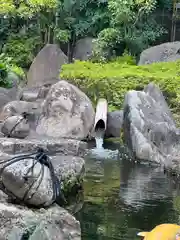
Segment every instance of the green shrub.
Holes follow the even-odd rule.
[[[3,53],[7,56],[11,58],[12,58],[13,64],[14,64],[23,68],[29,68],[34,58],[34,52],[39,41],[35,38],[30,38],[27,36],[25,36],[11,35],[6,43],[3,48]]]
[[[5,63],[0,62],[0,86],[3,87],[9,87],[10,84],[7,78],[8,78],[8,71],[7,67]]]
[[[4,87],[8,88],[12,86],[12,80],[13,82],[16,78],[17,81],[26,79],[25,78],[25,74],[22,68],[21,68],[17,66],[12,63],[12,59],[11,58],[4,55],[5,54],[0,54],[0,87]]]
[[[81,61],[76,61],[75,63],[63,65],[61,73],[61,78],[67,80],[72,83],[76,85],[90,97],[94,104],[95,104],[98,98],[103,97],[107,99],[109,106],[111,110],[120,109],[122,105],[124,98],[125,93],[129,90],[142,90],[149,82],[153,82],[159,85],[160,88],[163,92],[171,108],[174,108],[175,111],[180,110],[180,61],[175,62],[163,63],[155,63],[150,65],[138,66],[132,64],[128,64],[125,60],[125,64],[119,57],[119,60],[107,63],[93,63],[89,61],[85,62]]]
[[[25,79],[25,73],[21,67],[19,67],[13,63],[13,59],[12,58],[7,56],[3,53],[1,54],[0,55],[0,62],[3,62],[6,66],[8,72],[13,72],[19,77],[22,79]]]
[[[25,78],[25,73],[22,68],[19,67],[15,65],[11,65],[10,68],[11,71],[13,72],[22,79],[24,80]]]

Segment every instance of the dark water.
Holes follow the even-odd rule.
[[[120,155],[111,156],[107,159],[104,158],[109,154],[107,152],[96,157],[87,157],[86,162],[86,166],[87,172],[84,185],[84,204],[80,211],[76,214],[76,218],[80,221],[82,232],[82,240],[117,240],[121,239],[125,240],[132,239],[130,240],[140,239],[136,235],[138,231],[146,230],[150,230],[155,226],[162,223],[180,223],[180,193],[178,184],[174,182],[172,178],[168,178],[161,167],[138,164],[134,164],[128,160],[123,153],[123,149],[120,149]],[[113,146],[108,145],[107,147],[112,149]],[[113,148],[116,149],[119,144]]]

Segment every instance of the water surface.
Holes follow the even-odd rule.
[[[92,149],[92,153],[86,159],[86,171],[87,171],[84,184],[84,204],[80,211],[76,214],[76,218],[81,222],[82,236],[82,240],[117,240],[121,239],[125,240],[132,239],[130,240],[141,239],[136,236],[137,232],[144,230],[149,230],[161,223],[180,223],[179,219],[180,209],[180,201],[179,186],[174,182],[172,178],[168,178],[161,167],[155,166],[150,166],[147,164],[133,164],[124,153],[124,148],[119,149],[119,154],[116,154],[120,144],[114,145],[108,144],[104,152],[103,149],[97,151]]]

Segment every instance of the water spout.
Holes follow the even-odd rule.
[[[107,100],[105,99],[99,99],[97,104],[96,111],[94,127],[94,132],[96,144],[96,148],[98,149],[102,149],[103,147],[103,141],[106,129],[107,121],[107,108],[108,110],[107,104]]]

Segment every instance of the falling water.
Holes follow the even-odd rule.
[[[96,148],[99,149],[103,149],[103,138],[102,137],[100,138],[101,137],[96,137],[95,140],[96,144]]]
[[[95,131],[95,136],[96,148],[99,149],[103,149],[104,137],[104,128],[103,130],[101,129],[97,129],[96,133]]]
[[[95,148],[90,149],[88,152],[88,156],[92,158],[99,159],[117,159],[119,151],[118,152],[118,148],[117,150],[112,150],[104,148],[104,131],[105,133],[104,129],[97,129],[95,133],[95,141],[96,145]]]

